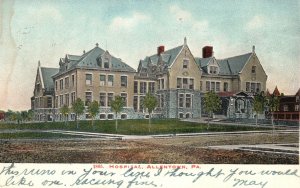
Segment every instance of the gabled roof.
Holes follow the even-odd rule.
[[[44,89],[48,90],[49,92],[49,90],[54,89],[54,83],[52,77],[52,76],[58,73],[59,69],[57,68],[40,67],[41,69],[41,78],[44,84]]]
[[[206,67],[213,58],[214,57],[203,58],[195,57],[195,60],[196,62],[201,68]]]
[[[162,61],[169,67],[172,65],[176,58],[179,54],[183,48],[185,46],[183,45],[176,47],[168,50],[161,53],[160,56],[157,54],[156,54],[149,56],[145,57],[144,60],[141,60],[140,63],[142,67],[147,67],[148,60],[149,62],[150,60],[152,64],[157,65],[160,57],[161,56]]]
[[[281,95],[277,87],[278,86],[276,86],[273,92],[273,95],[278,96],[280,96]]]
[[[100,69],[100,68],[97,62],[97,59],[104,54],[106,53],[110,54],[106,51],[96,46],[96,47],[87,52],[80,56],[67,54],[65,58],[61,58],[60,62],[62,62],[65,64],[59,69],[59,73],[57,75],[61,74],[69,70],[77,67],[78,68],[85,68]],[[125,63],[119,58],[113,57],[115,56],[110,55],[111,59],[111,65],[110,70],[117,71],[135,72],[135,69],[134,69]],[[67,59],[68,61],[65,60]]]
[[[296,96],[300,96],[300,88],[299,88],[295,95]]]
[[[224,59],[216,59],[217,63],[219,64],[220,70],[219,74],[222,75],[238,75],[242,70],[245,65],[248,61],[252,54],[253,53],[248,53],[242,55],[231,57]],[[201,67],[207,74],[207,67],[210,61],[214,59],[214,57],[202,58],[196,57],[195,59],[199,67]]]

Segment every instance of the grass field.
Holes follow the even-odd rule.
[[[212,132],[218,132],[222,131],[226,132],[231,131],[242,131],[261,130],[265,130],[269,128],[253,127],[247,126],[225,125],[210,125],[208,130],[207,124],[194,123],[190,122],[185,122],[175,119],[169,119],[165,120],[152,120],[150,133],[149,130],[148,120],[119,120],[118,130],[116,132],[115,125],[115,121],[110,120],[104,121],[99,120],[94,122],[95,131],[92,127],[91,121],[80,121],[79,125],[79,129],[76,129],[76,122],[67,122],[67,125],[63,122],[32,123],[19,124],[0,124],[0,130],[7,129],[16,129],[45,130],[55,129],[66,130],[73,130],[93,132],[106,133],[114,133],[130,135],[163,134],[186,133]]]
[[[75,138],[80,138],[83,136],[78,136],[63,134],[56,133],[38,132],[16,132],[12,133],[0,133],[0,139],[45,139],[68,138],[72,138],[77,137]]]

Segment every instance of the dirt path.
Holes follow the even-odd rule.
[[[288,156],[277,154],[267,154],[255,152],[220,150],[207,149],[206,146],[222,145],[241,144],[281,143],[299,143],[299,134],[295,133],[282,135],[278,134],[273,137],[271,135],[263,134],[257,134],[237,136],[238,135],[225,135],[221,137],[203,136],[183,138],[154,139],[138,140],[87,140],[67,141],[53,140],[45,142],[19,141],[9,142],[2,142],[0,145],[0,162],[43,163],[162,163],[166,164],[175,163],[193,163],[197,164],[201,163],[230,164],[299,164],[299,156]]]

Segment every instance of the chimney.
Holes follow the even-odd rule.
[[[83,50],[83,54],[85,54],[85,50]]]
[[[252,53],[255,53],[255,46],[253,44],[252,49]]]
[[[157,49],[157,55],[159,55],[164,52],[165,48],[164,46],[159,46]]]
[[[202,57],[205,58],[212,57],[213,53],[213,47],[211,46],[206,46],[202,48]]]

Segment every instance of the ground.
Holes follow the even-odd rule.
[[[190,137],[156,138],[135,140],[111,140],[89,139],[78,139],[74,140],[62,139],[51,139],[43,140],[39,139],[31,140],[0,140],[0,162],[11,163],[9,162],[28,163],[144,163],[181,164],[185,163],[204,164],[299,164],[299,155],[287,155],[235,150],[224,150],[220,149],[216,150],[208,148],[207,146],[223,145],[242,144],[284,143],[299,143],[299,133],[277,134],[273,135],[264,133],[258,134],[257,133],[244,135],[233,135],[211,136],[205,135]]]

